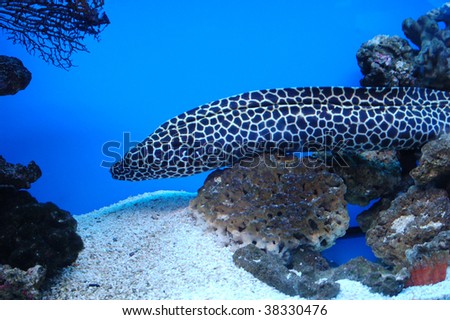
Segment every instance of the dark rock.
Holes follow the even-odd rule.
[[[402,269],[399,273],[395,274],[379,264],[371,262],[361,257],[356,258],[342,265],[332,269],[326,259],[322,257],[320,253],[305,249],[301,249],[292,254],[292,262],[288,267],[316,281],[320,279],[327,279],[335,281],[343,279],[358,281],[371,288],[371,292],[379,293],[390,296],[394,296],[401,292],[409,275],[406,269]]]
[[[326,270],[330,270],[330,266],[327,260],[318,252],[311,250],[307,248],[300,248],[293,252],[291,256],[291,260],[289,263],[289,268],[295,270],[303,275],[314,277],[319,273]]]
[[[437,283],[445,280],[447,268],[448,267],[450,243],[450,230],[441,232],[429,242],[421,244],[414,245],[414,247],[406,250],[406,257],[408,264],[409,271],[411,276],[406,286],[427,285]]]
[[[46,269],[41,266],[37,265],[25,271],[17,268],[13,268],[7,265],[0,265],[0,300],[33,299],[40,299],[41,295],[39,290],[45,278]]]
[[[410,174],[417,185],[424,185],[429,183],[433,183],[439,187],[448,188],[450,185],[450,135],[448,134],[442,136],[436,140],[430,141],[422,147],[422,155],[419,161],[419,166],[411,171]]]
[[[18,189],[29,189],[32,183],[39,179],[42,173],[40,169],[33,160],[26,166],[19,164],[14,165],[9,163],[0,155],[0,186],[12,186]]]
[[[330,279],[335,281],[345,279],[357,281],[371,288],[371,291],[377,293],[390,296],[394,296],[400,293],[403,289],[406,281],[409,275],[405,268],[396,274],[395,274],[378,264],[368,261],[362,257],[358,257],[336,268],[330,270],[324,273]]]
[[[0,188],[0,264],[5,264],[25,270],[39,264],[45,267],[50,275],[58,269],[69,265],[75,261],[79,252],[83,247],[83,243],[76,231],[77,224],[75,219],[66,211],[60,209],[52,203],[39,203],[25,191],[18,191],[13,188]]]
[[[19,91],[25,89],[31,81],[31,73],[26,69],[21,61],[17,58],[0,55],[0,95],[14,95]]]
[[[358,63],[364,76],[360,83],[364,86],[412,86],[432,88],[443,90],[450,90],[450,74],[449,70],[450,48],[450,3],[446,3],[441,8],[433,10],[415,20],[409,18],[403,21],[402,28],[406,36],[413,43],[418,46],[419,50],[413,50],[406,40],[396,36],[391,37],[383,35],[377,36],[362,45],[357,54]],[[444,23],[444,28],[439,27],[439,23]]]
[[[398,188],[402,181],[402,169],[396,155],[395,151],[388,150],[386,151],[368,151],[360,153],[350,152],[345,152],[340,154],[341,160],[339,163],[335,162],[331,170],[343,179],[347,187],[347,191],[344,198],[350,203],[364,206],[368,205],[370,201],[392,193]]]
[[[376,219],[377,220],[380,212],[389,208],[393,199],[389,197],[385,197],[380,199],[367,209],[361,212],[356,218],[356,220],[361,229],[364,233],[368,231]]]
[[[283,265],[283,261],[277,256],[270,253],[266,253],[252,244],[239,249],[234,253],[233,258],[235,264],[253,275],[258,279],[263,282],[290,296],[300,296],[312,299],[330,299],[336,297],[339,292],[340,288],[339,284],[327,280],[315,281],[310,277],[304,275],[300,276],[295,272],[291,271]]]
[[[360,82],[362,86],[414,86],[417,78],[413,75],[414,71],[414,58],[417,54],[411,47],[407,41],[397,36],[378,35],[363,44],[357,52],[357,58],[358,64],[364,77]]]
[[[414,73],[417,79],[415,85],[417,86],[433,88],[446,90],[450,90],[450,76],[448,60],[450,59],[450,3],[446,3],[441,8],[435,9],[420,17],[415,21],[410,18],[403,21],[402,28],[406,36],[421,49],[414,59]],[[440,29],[439,22],[444,23],[444,27]]]
[[[372,224],[366,234],[367,238],[367,243],[372,249],[375,255],[383,260],[386,264],[395,266],[399,268],[407,265],[405,254],[406,250],[410,249],[415,245],[422,244],[431,240],[440,232],[450,229],[450,201],[445,190],[433,188],[422,189],[417,187],[411,187],[408,192],[399,196],[393,201],[388,209],[380,212],[377,222]]]
[[[402,175],[401,185],[400,183],[396,189],[392,191],[392,193],[385,195],[378,200],[367,209],[361,212],[356,218],[356,220],[361,229],[365,233],[370,228],[372,224],[376,222],[381,211],[387,210],[390,206],[393,200],[397,197],[399,193],[403,193],[407,191],[414,183],[413,179],[407,175]]]
[[[319,251],[330,247],[337,238],[344,235],[349,222],[344,195],[346,188],[341,178],[327,170],[326,166],[317,161],[307,158],[278,159],[273,156],[263,155],[259,158],[255,158],[256,164],[252,166],[248,162],[223,170],[218,170],[209,175],[195,199],[191,201],[191,208],[217,230],[229,234],[237,243],[248,244],[252,243],[259,247],[280,255],[287,254],[300,246],[306,246]]]

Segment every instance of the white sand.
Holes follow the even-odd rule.
[[[261,282],[245,271],[235,266],[232,260],[232,249],[223,246],[216,235],[194,219],[188,209],[188,202],[195,194],[181,192],[160,191],[130,198],[108,207],[80,216],[75,216],[78,222],[78,232],[84,240],[85,248],[74,265],[65,269],[44,294],[44,299],[240,299],[292,299]],[[394,299],[450,299],[450,269],[449,267],[446,281],[429,286],[407,288]],[[357,282],[341,279],[341,292],[336,299],[393,299],[381,295],[371,293],[367,287]]]

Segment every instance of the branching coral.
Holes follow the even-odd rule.
[[[71,58],[72,54],[79,51],[88,51],[83,41],[87,35],[92,36],[97,39],[99,35],[109,23],[109,19],[103,11],[104,0],[44,0],[18,1],[0,0],[0,28],[9,34],[9,39],[16,43],[23,45],[30,54],[37,54],[45,61],[62,68],[67,69],[73,66]]]

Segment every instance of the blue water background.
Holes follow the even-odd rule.
[[[82,214],[137,194],[161,189],[195,191],[201,186],[207,173],[185,178],[133,182],[124,182],[111,179],[108,169],[101,166],[102,161],[113,161],[102,152],[102,146],[109,141],[123,142],[123,133],[130,133],[132,141],[141,141],[164,121],[198,105],[246,91],[266,88],[300,86],[358,86],[361,75],[355,56],[360,44],[379,34],[399,35],[403,37],[401,22],[408,17],[416,18],[433,8],[443,5],[444,1],[378,0],[305,1],[291,0],[270,1],[258,0],[150,1],[146,0],[120,1],[108,0],[105,7],[111,23],[101,35],[101,43],[88,38],[87,45],[91,52],[76,54],[73,58],[77,67],[68,72],[57,68],[27,54],[23,48],[5,40],[5,36],[0,37],[0,54],[19,57],[33,74],[33,80],[27,89],[14,96],[0,97],[0,152],[10,163],[26,163],[34,159],[43,171],[42,178],[32,185],[31,192],[40,202],[51,201],[74,214]],[[357,208],[351,210],[353,226]]]

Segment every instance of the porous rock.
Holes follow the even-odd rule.
[[[402,168],[394,150],[388,150],[386,151],[368,151],[360,153],[352,152],[344,152],[334,156],[339,156],[339,161],[334,161],[328,164],[333,172],[342,177],[347,187],[345,198],[347,202],[358,205],[365,206],[369,204],[371,200],[376,199],[394,192],[402,182]]]
[[[346,188],[341,178],[327,170],[323,164],[308,158],[279,159],[266,154],[250,162],[242,163],[231,168],[216,171],[209,175],[203,187],[199,189],[198,195],[190,204],[192,209],[218,231],[230,235],[235,242],[245,245],[252,243],[258,247],[282,255],[301,246],[306,246],[318,251],[324,250],[332,245],[336,238],[344,235],[349,223],[349,219],[344,198]]]
[[[387,210],[381,211],[376,222],[372,224],[366,235],[367,239],[367,243],[372,249],[375,255],[383,260],[384,263],[395,266],[399,268],[407,265],[405,252],[417,244],[421,244],[429,241],[435,237],[438,233],[449,229],[450,225],[450,202],[447,192],[444,190],[431,187],[423,189],[413,186],[404,194],[399,195],[391,204]]]
[[[412,170],[410,173],[417,185],[424,185],[429,183],[433,183],[441,187],[450,188],[450,134],[446,134],[425,144],[422,148],[422,154],[419,162],[419,166]]]
[[[0,154],[0,186],[12,186],[18,189],[29,189],[32,183],[39,179],[42,173],[40,169],[36,163],[32,161],[26,166],[19,164],[14,164],[8,163]]]
[[[41,266],[37,265],[27,270],[23,270],[6,265],[0,265],[0,300],[35,299],[40,299],[41,294],[39,290],[45,279],[46,270]]]
[[[336,297],[341,287],[335,282],[324,279],[316,281],[312,278],[305,275],[299,275],[295,272],[290,270],[284,265],[282,260],[279,256],[269,253],[267,253],[251,244],[237,250],[233,255],[233,259],[236,265],[242,268],[253,275],[258,279],[263,282],[290,296],[299,296],[312,299],[330,299]]]
[[[0,95],[14,95],[19,91],[25,89],[31,81],[31,74],[28,69],[24,67],[23,63],[17,58],[0,55]]]
[[[79,252],[83,247],[83,243],[80,237],[76,232],[77,223],[70,213],[59,208],[52,203],[38,203],[27,191],[19,191],[13,188],[1,187],[0,192],[0,264],[5,264],[25,270],[38,265],[45,267],[50,275],[58,269],[69,265],[75,261]]]

